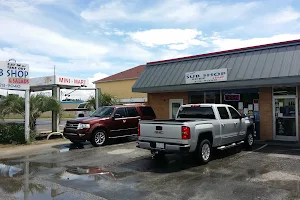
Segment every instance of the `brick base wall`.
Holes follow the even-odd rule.
[[[272,100],[272,88],[270,87],[266,88],[259,88],[259,102],[260,122],[260,136],[261,140],[272,140],[273,138],[273,119]]]
[[[148,105],[150,105],[153,109],[157,117],[157,119],[169,119],[169,100],[172,99],[183,99],[183,103],[186,104],[188,103],[188,93],[186,92],[177,92],[175,93],[149,93],[148,96]]]

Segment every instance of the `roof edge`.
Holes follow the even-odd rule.
[[[246,47],[234,49],[220,51],[207,53],[194,55],[192,56],[188,56],[170,59],[149,62],[145,65],[152,65],[164,63],[179,61],[189,60],[198,58],[203,57],[215,56],[219,56],[224,54],[237,53],[241,51],[261,50],[262,49],[270,47],[274,47],[288,45],[293,45],[299,43],[300,43],[300,39],[296,39],[298,40],[292,40],[274,43],[271,43],[253,46]]]
[[[121,79],[109,80],[105,81],[97,80],[99,81],[94,81],[93,84],[101,83],[112,82],[118,81],[131,80],[137,79],[140,77],[134,77],[130,78]]]
[[[241,80],[209,83],[195,84],[188,84],[172,85],[153,87],[132,87],[132,92],[145,93],[156,93],[169,92],[192,91],[200,91],[220,89],[237,89],[259,87],[267,87],[275,85],[288,85],[286,84],[294,85],[298,85],[300,82],[300,75],[295,76],[275,77],[270,78],[256,79]]]

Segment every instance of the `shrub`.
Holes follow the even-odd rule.
[[[25,138],[25,134],[24,124],[20,123],[0,123],[0,143],[3,144],[11,144],[13,143],[22,144],[26,143]]]

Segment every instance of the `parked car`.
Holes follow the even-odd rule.
[[[111,138],[125,137],[132,136],[136,136],[138,132],[138,126],[139,120],[151,120],[157,118],[153,110],[150,106],[142,105],[117,105],[115,106],[106,106],[100,107],[93,112],[89,117],[78,118],[67,121],[63,133],[64,137],[65,137],[74,143],[82,141],[89,141],[95,146],[102,146]]]
[[[254,142],[254,125],[252,120],[242,115],[232,106],[224,104],[189,104],[187,105],[182,105],[177,112],[175,119],[165,120],[147,120],[139,122],[137,147],[140,148],[150,150],[155,158],[160,158],[167,153],[181,153],[185,154],[194,153],[199,161],[202,163],[208,163],[211,158],[212,147],[223,150],[243,143],[247,148],[251,148]]]
[[[77,108],[76,115],[78,117],[86,117],[88,116],[93,112],[89,110],[87,106],[87,103],[85,102],[81,103],[80,103]]]

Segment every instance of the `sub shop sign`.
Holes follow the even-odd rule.
[[[187,72],[185,75],[186,84],[202,83],[213,82],[227,81],[227,68],[223,68],[221,69],[209,70],[201,71]]]
[[[29,68],[28,64],[24,64],[8,62],[0,62],[0,89],[4,89],[21,90],[27,90],[30,88],[29,79]]]

